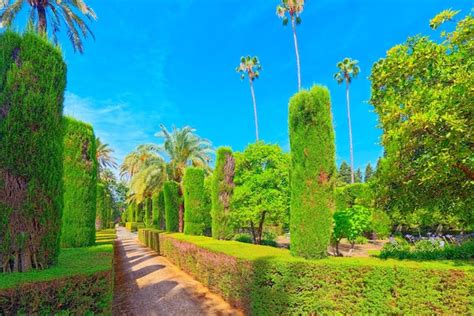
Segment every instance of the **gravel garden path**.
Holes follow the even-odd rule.
[[[117,230],[117,235],[115,259],[115,281],[113,311],[113,315],[145,315],[182,316],[191,315],[195,316],[204,315],[242,315],[242,313],[234,309],[220,297],[209,292],[207,288],[171,263],[165,258],[158,255],[152,250],[141,245],[137,239],[137,235],[129,232],[120,226]]]

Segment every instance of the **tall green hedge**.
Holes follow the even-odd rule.
[[[106,191],[105,187],[102,183],[98,183],[96,187],[96,219],[98,228],[101,229],[106,228],[106,219],[107,221],[106,215],[107,211],[106,198]]]
[[[210,211],[206,206],[206,200],[204,182],[204,170],[200,168],[188,167],[185,171],[183,180],[184,186],[184,200],[185,210],[184,233],[191,235],[204,235],[206,224],[206,216]]]
[[[178,217],[179,209],[179,184],[173,181],[168,181],[164,183],[163,192],[164,192],[165,212],[165,219],[166,231],[173,232],[177,232],[179,227],[179,221]]]
[[[143,221],[146,227],[151,227],[153,226],[152,215],[152,207],[153,209],[152,202],[152,198],[146,198],[144,202],[144,217]]]
[[[135,210],[136,204],[134,203],[129,203],[127,207],[127,222],[135,222],[135,217],[134,219],[135,214]]]
[[[229,220],[231,208],[231,199],[234,187],[234,183],[233,179],[235,170],[235,160],[232,154],[231,148],[227,147],[220,147],[217,151],[216,163],[211,186],[211,199],[212,207],[211,211],[212,221],[212,237],[218,239],[226,239],[232,236],[232,230],[229,224]]]
[[[212,236],[212,218],[211,214],[212,206],[211,198],[212,184],[212,176],[209,176],[204,179],[204,183],[205,207],[207,211],[205,213],[204,221],[205,225],[205,229],[204,234],[207,236]]]
[[[52,45],[45,39],[29,31],[22,36],[7,30],[0,35],[0,272],[19,271],[26,271],[32,268],[45,268],[55,263],[59,253],[62,205],[63,205],[62,168],[63,137],[62,124],[63,96],[66,83],[66,67],[60,50]]]
[[[62,220],[61,241],[61,247],[81,247],[94,245],[95,241],[97,178],[97,166],[95,136],[91,125],[66,117],[64,120],[64,133],[63,176],[64,194],[63,199],[64,203]]]
[[[164,230],[165,228],[165,211],[164,194],[163,190],[158,191],[160,192],[154,194],[152,198],[153,202],[152,203],[152,213],[153,223],[154,227]]]
[[[335,152],[335,140],[333,127],[329,92],[327,88],[319,86],[314,86],[308,91],[301,91],[291,98],[289,106],[289,131],[291,151],[291,169],[290,176],[291,194],[290,213],[291,253],[296,256],[301,256],[307,258],[321,258],[327,256],[327,248],[330,242],[331,224],[331,212],[334,208],[334,184],[336,175]]]

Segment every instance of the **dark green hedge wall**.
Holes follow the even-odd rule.
[[[152,198],[153,200],[153,215],[152,213],[153,221],[153,225],[157,228],[164,230],[165,228],[165,211],[164,194],[163,190],[158,191],[160,192],[154,194]]]
[[[179,210],[179,184],[173,181],[168,181],[164,183],[163,192],[164,192],[165,212],[165,219],[166,231],[173,232],[177,232],[179,224],[178,214]]]
[[[63,176],[64,194],[63,198],[64,204],[63,211],[61,237],[61,247],[81,247],[94,245],[95,241],[96,221],[97,168],[95,136],[91,125],[66,117],[64,120],[64,133]]]
[[[327,88],[319,86],[314,86],[308,91],[301,91],[291,98],[289,108],[289,131],[291,151],[291,168],[290,177],[291,193],[290,214],[291,251],[293,255],[308,258],[321,258],[326,256],[331,234],[331,211],[334,207],[334,182],[336,174],[335,153],[335,140],[333,127],[329,92]]]
[[[21,36],[10,31],[0,34],[0,271],[26,271],[32,268],[45,268],[55,263],[59,252],[62,207],[63,203],[62,172],[63,133],[62,124],[63,95],[66,84],[66,67],[60,50],[34,33],[28,32]]]
[[[185,212],[184,233],[191,235],[204,235],[206,227],[206,220],[210,211],[207,207],[204,183],[204,170],[199,168],[189,167],[186,168],[183,180],[184,188],[184,198]]]
[[[98,183],[96,187],[96,220],[100,229],[106,228],[106,220],[107,220],[106,216],[107,212],[106,197],[106,190],[105,186],[101,183]]]
[[[234,188],[234,184],[233,180],[235,169],[235,160],[232,154],[231,148],[227,147],[221,147],[217,149],[216,158],[216,166],[213,175],[211,187],[211,199],[212,207],[211,211],[212,221],[212,237],[218,239],[227,239],[231,237],[233,232],[229,224],[231,208],[231,199]]]
[[[417,315],[471,315],[474,310],[474,303],[471,298],[474,284],[474,274],[467,261],[449,264],[394,261],[389,262],[374,258],[331,258],[319,260],[310,260],[292,257],[287,250],[230,241],[217,241],[205,237],[162,233],[152,230],[146,232],[139,231],[139,237],[142,242],[148,245],[152,244],[155,250],[201,282],[213,292],[220,295],[233,306],[241,309],[248,315]]]

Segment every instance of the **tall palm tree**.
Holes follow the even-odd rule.
[[[133,176],[130,182],[129,187],[129,201],[134,201],[137,203],[143,202],[146,197],[151,197],[153,193],[157,192],[162,186],[167,179],[166,170],[166,165],[164,161],[165,160],[153,158],[146,161],[142,166],[141,170]]]
[[[0,3],[0,23],[5,27],[9,27],[21,11],[26,2],[29,6],[29,23],[35,26],[37,33],[46,33],[48,29],[48,21],[51,25],[51,33],[55,42],[57,42],[57,33],[60,29],[62,20],[67,28],[67,34],[72,44],[75,51],[83,52],[83,45],[81,37],[87,38],[88,35],[94,36],[92,32],[88,26],[78,14],[80,13],[85,16],[90,20],[96,20],[97,17],[94,11],[82,0],[2,0]]]
[[[344,58],[344,60],[338,63],[337,66],[339,71],[333,75],[338,84],[346,83],[346,99],[347,111],[349,134],[350,155],[351,169],[351,183],[355,183],[354,170],[353,143],[352,140],[352,130],[351,121],[350,106],[349,87],[351,82],[353,78],[356,78],[360,71],[357,60],[353,60],[349,58]]]
[[[164,125],[160,125],[160,131],[154,135],[163,139],[163,143],[157,147],[158,151],[165,153],[169,158],[169,168],[170,178],[179,183],[179,194],[182,198],[183,193],[182,182],[182,178],[186,167],[191,165],[197,167],[201,167],[210,172],[209,164],[211,159],[210,155],[214,152],[210,141],[202,138],[195,134],[195,129],[188,126],[181,128],[173,127],[171,133]],[[180,199],[179,210],[179,223],[178,228],[181,233],[184,227],[184,208],[183,199]]]
[[[152,162],[163,159],[158,153],[147,145],[139,145],[134,151],[130,153],[125,157],[123,162],[120,166],[120,175],[122,178],[131,179],[140,171]]]
[[[244,79],[246,74],[249,79],[251,93],[253,102],[254,112],[254,116],[256,132],[256,140],[259,140],[258,122],[257,109],[256,100],[254,91],[253,82],[255,79],[259,78],[259,72],[261,69],[261,65],[257,56],[252,57],[249,56],[245,57],[241,57],[240,64],[235,70],[240,73],[242,81]]]
[[[100,139],[101,138],[96,138],[96,156],[98,164],[98,168],[99,176],[105,169],[110,168],[114,168],[114,170],[117,166],[116,160],[113,156],[114,151],[107,143],[103,143]]]
[[[202,167],[206,170],[210,170],[209,164],[211,160],[211,155],[214,151],[209,140],[199,137],[195,132],[196,130],[188,126],[181,128],[173,127],[172,131],[169,131],[164,125],[160,125],[160,131],[154,135],[163,139],[163,143],[155,147],[157,151],[165,154],[169,157],[170,177],[177,182],[181,182],[184,173],[184,169],[188,166]],[[150,149],[154,145],[147,145]]]
[[[297,65],[298,87],[298,91],[301,90],[301,76],[300,59],[298,45],[297,35],[296,30],[296,26],[301,23],[301,19],[300,14],[302,13],[304,5],[305,0],[281,0],[281,4],[277,6],[276,12],[279,17],[283,19],[283,25],[287,25],[290,19],[291,23],[293,34]],[[289,20],[288,18],[287,14],[289,15]]]

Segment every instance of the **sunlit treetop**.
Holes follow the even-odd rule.
[[[240,73],[242,81],[244,79],[246,74],[252,81],[255,79],[259,78],[259,73],[262,68],[262,67],[259,60],[257,56],[251,57],[252,56],[248,56],[244,57],[244,55],[241,59],[239,66],[236,67],[236,71]]]
[[[348,58],[344,58],[344,60],[338,63],[336,67],[340,70],[338,72],[334,74],[334,79],[340,84],[345,81],[348,83],[350,83],[352,79],[357,77],[360,71],[360,69],[358,65],[358,61]]]
[[[283,24],[286,25],[288,24],[288,18],[287,13],[292,19],[294,18],[296,19],[296,23],[300,25],[301,21],[300,14],[302,13],[304,5],[305,0],[282,0],[280,5],[278,5],[276,9],[276,13],[279,17],[283,19]]]

